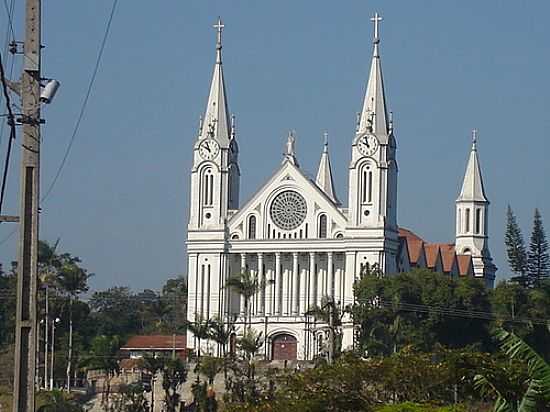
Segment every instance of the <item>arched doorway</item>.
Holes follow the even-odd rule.
[[[273,337],[272,342],[272,360],[297,360],[297,342],[296,338],[291,335],[287,334],[280,334]]]

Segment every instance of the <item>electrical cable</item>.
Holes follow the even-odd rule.
[[[48,198],[61,174],[64,167],[80,127],[87,105],[99,68],[104,49],[107,42],[116,8],[119,0],[114,0],[107,24],[105,32],[99,51],[91,78],[78,116],[70,140],[58,169],[53,179],[41,200],[43,202]]]
[[[1,53],[0,54],[0,80],[2,84],[2,89],[6,104],[8,113],[8,124],[11,128],[10,135],[4,167],[1,187],[0,192],[0,215],[1,215],[4,198],[10,159],[13,142],[16,138],[15,123],[15,118],[11,107],[11,103],[7,85]]]

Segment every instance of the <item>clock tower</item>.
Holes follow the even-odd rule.
[[[347,236],[364,241],[364,251],[357,264],[377,264],[384,273],[393,273],[396,269],[396,256],[398,240],[397,215],[397,182],[396,141],[394,135],[392,120],[387,111],[379,48],[379,24],[382,18],[376,13],[372,19],[374,26],[373,57],[362,110],[359,116],[355,137],[352,144],[352,156],[349,168],[349,200]]]
[[[235,119],[229,115],[222,65],[222,31],[224,26],[219,19],[215,26],[217,31],[216,60],[205,114],[200,122],[197,139],[194,145],[193,154],[193,166],[191,176],[191,197],[189,231],[206,230],[223,231],[229,209],[237,209],[239,200],[239,187],[240,173],[238,163],[238,147],[235,134]]]

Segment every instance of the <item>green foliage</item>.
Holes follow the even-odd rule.
[[[507,220],[505,236],[505,241],[508,263],[512,271],[517,275],[514,279],[521,284],[526,285],[528,281],[526,277],[527,267],[527,254],[521,230],[516,220],[516,218],[509,204],[507,210]]]
[[[0,349],[9,344],[13,343],[15,339],[14,333],[15,331],[15,318],[16,296],[16,289],[17,277],[13,266],[11,272],[4,272],[2,267],[0,265]]]
[[[164,403],[167,412],[175,412],[179,404],[180,396],[177,390],[178,390],[179,386],[185,382],[187,378],[187,370],[181,359],[177,358],[174,359],[165,357],[162,372],[163,377],[162,384],[165,394]]]
[[[409,402],[404,403],[387,405],[374,409],[374,412],[467,412],[466,407],[461,405],[445,406],[439,406],[431,404],[421,404]]]
[[[496,322],[496,325],[504,328],[508,330],[513,330],[516,335],[521,338],[536,351],[547,360],[550,359],[550,332],[547,326],[545,319],[550,319],[550,280],[543,280],[538,288],[531,288],[523,286],[513,282],[502,282],[498,284],[491,294],[491,303],[492,309],[498,319],[504,319]],[[528,319],[532,321],[517,322],[516,319]]]
[[[511,362],[518,361],[524,364],[527,369],[527,375],[520,380],[522,388],[510,387],[509,382],[496,380],[492,374],[480,374],[475,377],[475,385],[483,395],[492,395],[496,397],[494,412],[535,412],[550,409],[550,366],[544,359],[513,333],[500,329],[496,336],[500,343],[501,350],[508,356]]]
[[[83,410],[74,399],[70,397],[67,393],[60,390],[54,390],[49,392],[43,392],[39,395],[39,399],[37,412],[82,412]]]
[[[409,273],[404,273],[389,277],[365,276],[355,284],[356,303],[352,309],[354,323],[360,327],[357,336],[357,345],[361,353],[372,355],[383,354],[388,355],[397,351],[406,345],[412,345],[421,350],[429,350],[437,343],[452,347],[462,347],[474,344],[487,348],[489,340],[489,321],[475,316],[469,318],[463,315],[464,311],[471,312],[490,312],[489,296],[484,286],[480,281],[470,278],[452,279],[445,275],[427,270],[416,270]],[[452,316],[453,311],[460,311],[460,316]]]
[[[550,256],[548,252],[548,244],[544,230],[541,216],[539,210],[535,209],[533,224],[533,228],[530,240],[528,259],[528,276],[531,285],[539,286],[542,280],[548,278],[550,271]]]

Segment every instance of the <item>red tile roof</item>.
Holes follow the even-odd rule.
[[[174,335],[138,335],[130,338],[120,350],[171,350],[175,348],[177,350],[186,350],[186,335],[176,335],[174,340]]]
[[[424,247],[427,263],[426,261],[427,267],[432,269],[436,267],[437,260],[439,252],[439,245],[437,244],[425,244]]]
[[[440,243],[438,245],[441,253],[443,265],[443,272],[447,273],[451,272],[455,258],[455,249],[454,244]]]
[[[424,242],[421,238],[411,231],[407,229],[403,228],[399,228],[399,237],[406,238],[408,251],[411,264],[416,264],[420,258],[423,248]]]
[[[459,272],[460,275],[465,276],[469,274],[469,271],[472,264],[472,260],[470,255],[457,255],[457,260],[458,264]]]

